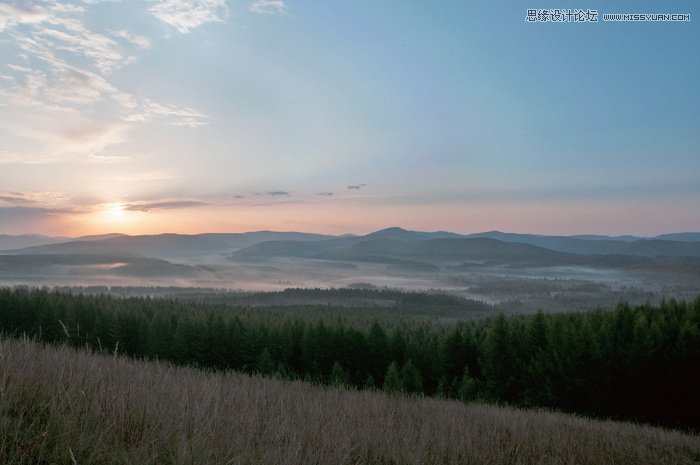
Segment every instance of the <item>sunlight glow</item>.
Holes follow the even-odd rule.
[[[122,203],[110,203],[108,204],[104,204],[97,215],[100,223],[106,226],[123,228],[129,224],[131,216]]]
[[[108,214],[115,219],[122,219],[125,215],[125,211],[123,205],[118,203],[114,203],[116,204],[111,204],[107,205]]]

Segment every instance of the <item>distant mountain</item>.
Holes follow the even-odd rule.
[[[95,235],[91,235],[81,236],[70,240],[71,241],[89,241],[106,239],[110,239],[120,237],[130,237],[126,234],[120,233],[106,233],[108,234]]]
[[[484,237],[506,242],[529,244],[560,252],[587,255],[609,255],[662,256],[681,256],[698,257],[700,253],[700,245],[691,242],[692,238],[700,235],[700,233],[682,233],[678,235],[663,235],[664,239],[648,239],[631,236],[619,236],[615,237],[601,236],[549,236],[525,234],[504,233],[497,231],[486,232],[468,235],[469,238]],[[668,240],[672,237],[679,237],[683,240]]]
[[[380,263],[390,265],[395,268],[408,269],[418,271],[422,271],[435,269],[435,266],[424,262],[400,256],[397,252],[398,249],[404,246],[406,242],[388,239],[373,239],[366,241],[362,241],[352,246],[328,251],[316,257],[328,260],[333,260],[347,262],[357,262]]]
[[[465,237],[462,235],[445,231],[429,232],[410,231],[399,227],[393,227],[384,229],[365,235],[363,239],[381,239],[402,240],[406,241],[448,238],[454,238]]]
[[[529,244],[502,241],[489,238],[474,238],[444,239],[436,239],[419,242],[405,246],[396,252],[401,256],[431,259],[468,260],[495,262],[546,264],[565,262],[574,258],[568,254]]]
[[[301,241],[299,240],[276,240],[260,242],[243,248],[230,255],[231,258],[242,257],[294,257],[317,258],[325,252],[345,247],[357,242],[360,239],[353,237],[341,237],[330,239]]]
[[[248,233],[230,234],[208,234],[190,235],[170,234],[135,236],[115,235],[102,239],[98,238],[90,239],[81,238],[67,242],[36,246],[12,250],[13,254],[96,254],[153,257],[169,260],[192,260],[208,256],[228,253],[253,244],[270,240],[289,239],[300,241],[321,240],[332,236],[305,233],[260,231]]]
[[[665,234],[657,236],[656,235],[656,239],[677,241],[690,242],[700,241],[700,232],[685,232],[683,233],[677,233]]]
[[[110,234],[82,236],[77,238],[61,237],[53,237],[41,235],[4,235],[0,234],[0,251],[7,251],[27,248],[68,242],[91,241],[115,238],[118,237],[128,237],[127,235],[119,233],[110,233]]]
[[[481,233],[471,234],[465,237],[474,238],[488,238],[506,242],[529,244],[561,252],[580,254],[605,254],[618,253],[623,249],[628,240],[619,240],[595,235],[595,239],[583,239],[582,236],[571,237],[567,236],[550,236],[526,234],[507,233],[495,231]]]
[[[55,277],[108,276],[131,277],[179,277],[192,278],[200,275],[203,271],[197,267],[171,263],[162,259],[91,254],[34,254],[32,255],[0,255],[0,277],[15,278]]]
[[[370,234],[360,239],[356,238],[338,239],[302,243],[297,241],[275,241],[263,242],[243,249],[232,254],[231,258],[250,257],[298,257],[330,260],[372,262],[400,265],[409,265],[416,268],[429,268],[431,262],[482,261],[497,262],[560,263],[571,257],[566,254],[527,244],[513,243],[486,238],[453,238],[425,239],[426,236],[414,235],[409,232],[393,232],[389,234]]]
[[[577,235],[569,236],[576,239],[580,239],[592,241],[600,240],[609,241],[617,241],[630,242],[641,239],[646,239],[643,237],[628,235],[617,236],[597,235],[592,235]]]
[[[640,240],[628,244],[619,252],[626,255],[633,255],[653,257],[678,257],[682,256],[689,257],[700,257],[700,242],[689,242],[654,239]]]
[[[41,245],[52,244],[68,240],[67,238],[59,238],[40,235],[4,235],[0,234],[0,250],[9,250]]]
[[[420,232],[395,227],[381,230],[362,236],[336,236],[308,233],[261,231],[245,233],[217,233],[190,235],[172,234],[132,236],[117,233],[69,239],[40,236],[0,236],[0,245],[7,249],[0,254],[0,275],[7,278],[21,276],[84,276],[88,274],[131,277],[206,277],[216,275],[225,280],[246,278],[253,279],[260,273],[274,273],[278,266],[289,266],[290,261],[274,263],[274,258],[291,258],[301,260],[322,260],[326,263],[307,262],[304,266],[322,280],[325,266],[343,266],[354,267],[360,263],[381,264],[392,270],[404,270],[408,272],[430,272],[451,267],[470,267],[484,265],[530,267],[565,266],[582,266],[604,269],[663,269],[691,273],[700,269],[700,241],[692,241],[699,233],[668,234],[652,239],[635,238],[631,236],[610,237],[600,236],[550,236],[508,233],[496,231],[465,235],[442,231]],[[249,263],[262,260],[272,262],[263,266]]]

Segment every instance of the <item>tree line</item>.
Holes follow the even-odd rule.
[[[284,318],[260,308],[237,307],[157,298],[118,298],[106,295],[77,295],[46,290],[0,288],[0,331],[5,334],[30,336],[49,343],[57,343],[217,370],[233,370],[334,385],[524,406],[549,408],[599,417],[634,420],[675,427],[700,429],[700,297],[693,302],[664,301],[659,305],[630,306],[622,303],[612,310],[519,316],[498,316],[489,319],[444,325],[422,321],[354,323],[352,318],[320,318],[314,321],[293,318],[293,306]]]

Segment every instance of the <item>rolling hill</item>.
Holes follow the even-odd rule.
[[[691,240],[700,234],[692,233],[668,234],[661,238],[645,239],[628,236],[616,237],[594,236],[551,236],[506,233],[495,231],[466,235],[447,232],[421,232],[392,227],[361,236],[336,236],[308,233],[262,231],[243,233],[215,233],[191,235],[171,234],[132,236],[115,233],[70,239],[41,236],[0,236],[0,245],[12,248],[0,253],[0,276],[106,275],[139,277],[172,276],[200,277],[207,274],[205,265],[237,268],[216,276],[227,281],[233,276],[249,280],[283,279],[289,268],[276,268],[280,260],[297,260],[307,273],[318,274],[322,282],[326,274],[321,267],[349,266],[353,263],[376,264],[411,273],[434,273],[450,267],[456,271],[461,266],[552,267],[557,266],[582,266],[600,269],[615,269],[663,271],[697,274],[700,269],[700,241]],[[269,262],[269,269],[255,268],[252,262]],[[270,278],[276,272],[279,278]]]

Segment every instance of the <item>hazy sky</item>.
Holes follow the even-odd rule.
[[[700,4],[697,0],[459,1],[146,0],[0,1],[0,233],[87,234],[119,231],[129,233],[239,231],[264,229],[362,233],[388,226],[466,232],[489,230],[547,233],[653,234],[700,229]],[[527,23],[527,8],[588,8],[598,10],[598,23]],[[619,12],[690,13],[691,22],[602,22],[602,14]]]

